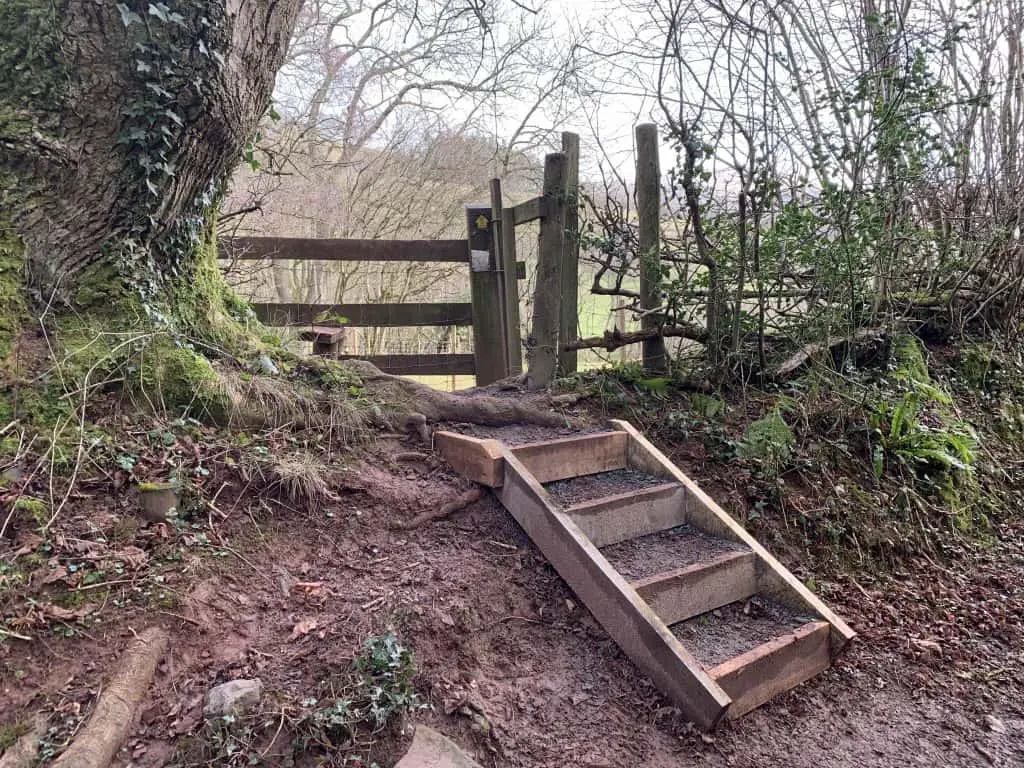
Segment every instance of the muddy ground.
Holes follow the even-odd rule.
[[[334,500],[316,509],[251,497],[238,479],[220,488],[214,545],[171,549],[159,532],[141,528],[129,545],[149,553],[153,567],[144,581],[128,572],[94,615],[31,633],[32,641],[0,641],[0,724],[41,708],[72,728],[82,719],[132,633],[155,623],[167,627],[174,639],[118,766],[180,765],[183,745],[200,734],[203,695],[214,683],[238,677],[260,677],[267,689],[253,746],[264,765],[292,765],[288,713],[302,700],[318,692],[318,682],[344,670],[366,637],[392,629],[415,649],[418,691],[429,705],[410,720],[429,723],[459,742],[485,766],[623,768],[634,766],[1005,766],[1024,765],[1024,710],[1020,605],[1024,566],[1020,530],[1002,529],[1000,542],[980,553],[969,571],[927,563],[875,583],[807,571],[786,551],[781,558],[808,580],[862,636],[830,671],[711,735],[697,733],[620,652],[491,495],[450,517],[408,531],[390,527],[453,498],[466,485],[432,461],[397,464],[392,457],[411,448],[398,439],[382,439],[347,462],[346,481]],[[393,765],[409,738],[408,728],[382,734],[355,747],[365,764]],[[132,590],[161,590],[145,609],[131,607]],[[967,613],[954,593],[986,607],[986,620]],[[82,506],[96,514],[95,498]]]

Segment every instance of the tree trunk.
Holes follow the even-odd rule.
[[[144,1],[100,2],[93,0],[5,0],[0,16],[0,210],[25,246],[29,281],[44,298],[71,296],[78,271],[102,261],[114,261],[122,275],[157,290],[164,281],[179,277],[220,188],[267,107],[276,72],[282,61],[301,0]],[[19,59],[24,63],[19,71],[5,65]]]

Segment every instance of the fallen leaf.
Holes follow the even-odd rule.
[[[306,635],[318,627],[318,623],[316,619],[305,619],[296,623],[293,628],[289,640],[295,640]]]
[[[940,644],[934,641],[921,639],[911,638],[911,644],[921,650],[930,651],[942,656],[942,648]]]
[[[1006,727],[1002,720],[990,714],[985,716],[984,719],[987,726],[993,733],[1002,734],[1006,734]]]
[[[324,583],[322,582],[299,582],[295,582],[292,586],[292,592],[302,592],[300,593],[310,596],[317,596],[323,591]]]
[[[47,603],[38,606],[41,612],[44,617],[67,621],[79,620],[90,612],[91,606],[84,606],[74,610]]]

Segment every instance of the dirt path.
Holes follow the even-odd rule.
[[[271,735],[286,708],[318,692],[318,682],[343,669],[366,637],[392,629],[414,647],[419,668],[416,686],[432,707],[415,715],[456,739],[485,765],[503,768],[575,765],[593,768],[708,766],[1024,766],[1024,729],[1019,626],[996,645],[1004,660],[999,665],[900,651],[891,640],[904,606],[875,599],[860,607],[858,592],[825,583],[838,594],[841,609],[865,636],[834,669],[709,737],[694,731],[609,640],[499,504],[489,496],[450,518],[412,531],[390,531],[388,524],[439,504],[457,493],[457,479],[443,471],[414,465],[397,476],[381,468],[399,445],[383,442],[359,471],[359,490],[346,490],[338,503],[317,513],[279,511],[238,516],[230,547],[244,557],[189,557],[164,567],[169,587],[179,598],[162,613],[137,614],[97,625],[78,638],[0,645],[0,723],[44,698],[59,712],[87,703],[132,628],[157,621],[173,631],[172,648],[119,766],[174,765],[175,750],[198,729],[203,696],[212,684],[237,677],[259,677],[265,684],[264,717]],[[359,754],[386,767],[399,755],[408,735],[392,733]],[[262,765],[290,765],[288,733],[259,742]],[[1006,569],[1022,569],[1014,550],[1007,553]]]

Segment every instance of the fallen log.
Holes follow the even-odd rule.
[[[166,632],[159,628],[150,628],[138,635],[119,660],[117,671],[101,694],[94,711],[86,725],[64,753],[54,763],[55,768],[97,768],[110,765],[128,735],[134,723],[136,711],[150,685],[158,663],[166,649],[169,640]]]
[[[771,372],[770,377],[777,381],[786,380],[802,369],[812,361],[826,354],[830,354],[843,345],[850,344],[855,347],[869,343],[873,343],[883,340],[886,334],[881,329],[872,328],[859,330],[851,336],[831,337],[825,340],[811,343],[804,346]]]

